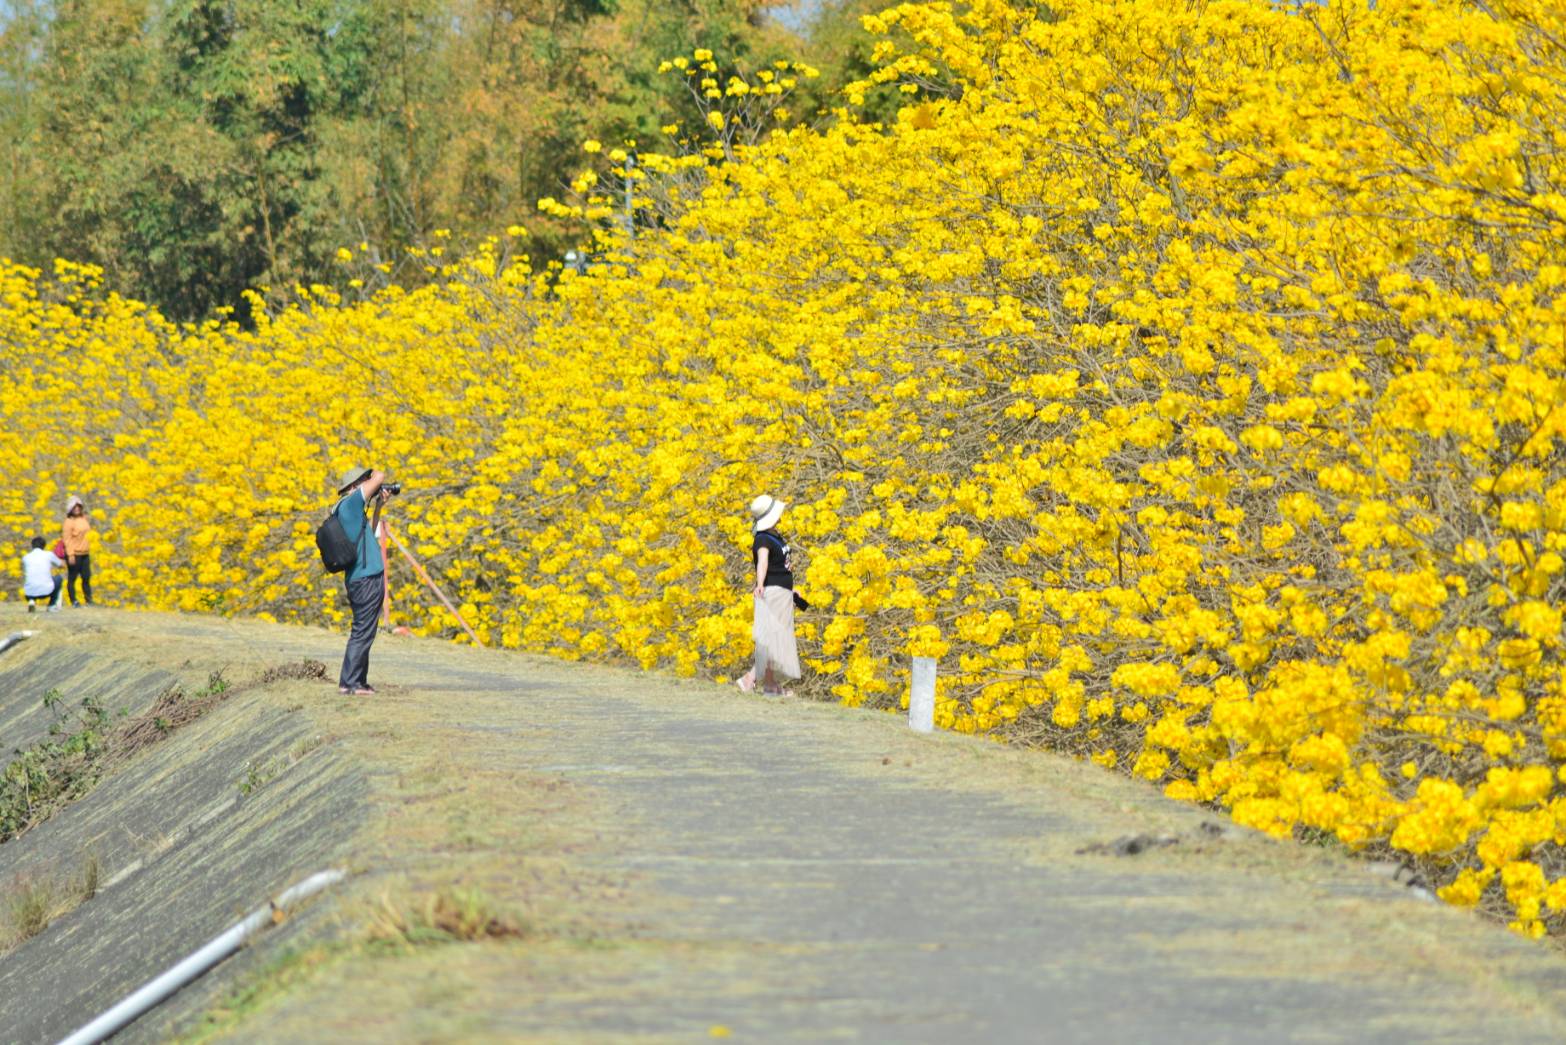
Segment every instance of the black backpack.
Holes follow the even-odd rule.
[[[316,541],[323,564],[328,573],[342,572],[354,564],[357,558],[357,547],[355,542],[349,539],[334,507],[332,511],[316,531]]]

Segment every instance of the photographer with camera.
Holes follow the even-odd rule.
[[[400,492],[400,485],[386,483],[383,471],[354,467],[343,474],[338,487],[339,501],[333,511],[348,539],[355,544],[355,561],[344,571],[346,590],[352,613],[352,624],[340,674],[339,693],[346,695],[372,695],[376,692],[367,679],[369,656],[377,631],[384,598],[384,562],[375,531],[382,507],[389,496]],[[367,519],[367,510],[372,501],[375,507],[374,521]]]

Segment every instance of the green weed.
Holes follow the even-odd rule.
[[[265,1006],[271,999],[286,992],[292,985],[309,977],[314,971],[349,954],[347,947],[339,942],[299,947],[290,947],[246,976],[246,981],[208,1012],[202,1021],[184,1034],[180,1040],[189,1045],[225,1037],[228,1030]]]
[[[102,758],[108,745],[108,730],[112,715],[93,698],[84,698],[76,709],[68,708],[59,690],[53,688],[43,698],[43,706],[54,715],[45,739],[27,748],[14,750],[12,759],[0,773],[0,844],[11,839],[49,816],[56,808],[89,791],[99,778]]]
[[[267,760],[252,760],[247,766],[245,775],[236,783],[240,794],[247,797],[272,781],[286,769],[289,764],[289,759],[283,755]]]

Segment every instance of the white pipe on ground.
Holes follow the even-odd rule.
[[[332,869],[317,873],[287,890],[274,900],[260,907],[210,942],[134,992],[90,1022],[60,1041],[59,1045],[88,1045],[105,1040],[237,950],[255,933],[274,922],[287,908],[344,879],[346,875],[343,870]]]
[[[32,636],[35,633],[29,630],[24,630],[9,635],[0,640],[0,652],[3,652],[20,642]]]

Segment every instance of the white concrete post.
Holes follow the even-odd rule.
[[[934,726],[936,660],[929,657],[913,657],[912,662],[909,707],[909,724],[911,729],[920,732],[933,732]]]

